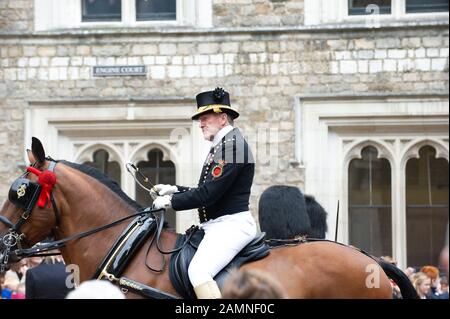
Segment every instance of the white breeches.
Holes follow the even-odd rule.
[[[188,268],[188,275],[192,285],[196,287],[206,282],[213,280],[214,276],[224,268],[247,244],[253,240],[257,232],[255,220],[249,211],[222,216],[199,225],[204,230],[205,234]]]

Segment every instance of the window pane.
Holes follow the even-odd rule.
[[[425,265],[439,265],[439,255],[446,241],[446,233],[448,222],[448,205],[439,207],[437,206],[430,207],[412,206],[407,206],[407,262],[408,266],[417,267]]]
[[[163,154],[161,150],[151,150],[147,156],[149,161],[139,162],[137,166],[142,173],[150,179],[153,184],[167,184],[176,185],[175,164],[171,161],[163,161]],[[149,194],[138,185],[136,183],[136,199],[139,204],[145,207],[152,206],[153,200]],[[165,219],[168,223],[169,227],[175,228],[176,222],[175,214],[171,213],[165,214]],[[143,185],[148,186],[144,182]]]
[[[121,21],[121,0],[82,0],[82,21],[85,22],[112,21]]]
[[[367,162],[360,160],[356,159],[351,161],[349,168],[349,203],[355,205],[359,205],[368,204],[370,201],[370,173]]]
[[[449,4],[448,0],[406,0],[406,13],[411,13],[434,12],[448,12],[449,10]]]
[[[109,153],[106,150],[100,149],[93,154],[93,162],[86,162],[82,164],[84,164],[93,167],[97,169],[117,183],[120,187],[121,183],[121,171],[120,166],[118,162],[112,162],[108,161],[109,157]]]
[[[176,0],[136,0],[136,20],[139,21],[164,20],[176,20]]]
[[[406,214],[407,222],[407,247],[408,265],[415,266],[419,266],[427,264],[438,265],[438,257],[445,242],[446,230],[448,223],[449,191],[448,162],[444,159],[435,159],[436,152],[434,148],[427,146],[420,149],[418,159],[414,158],[409,160],[406,167],[406,200],[407,210]]]
[[[349,168],[349,203],[352,205],[391,205],[391,175],[390,164],[388,160],[377,158],[378,154],[377,150],[373,147],[367,147],[362,152],[362,159],[356,159],[351,161]]]
[[[406,180],[407,190],[406,197],[407,205],[425,205],[448,204],[448,197],[449,183],[448,174],[443,172],[448,172],[448,162],[442,158],[435,159],[436,152],[434,148],[428,146],[422,148],[419,152],[420,159],[413,158],[409,160],[406,167]]]
[[[391,212],[391,170],[389,160],[377,158],[378,154],[377,150],[373,147],[367,147],[362,150],[362,158],[358,159],[352,160],[349,166],[349,173],[348,177],[349,183],[349,235],[350,243],[355,246],[363,249],[374,255],[392,255]]]
[[[379,14],[391,14],[391,0],[348,0],[349,15],[370,15],[375,13],[373,8],[377,8],[379,10]]]
[[[378,256],[382,256],[387,255],[392,256],[392,234],[391,207],[353,207],[349,206],[349,213],[350,224],[349,233],[349,242],[356,247],[360,248],[373,255]]]

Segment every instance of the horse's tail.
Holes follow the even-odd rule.
[[[378,263],[389,278],[393,280],[397,285],[400,289],[401,294],[403,299],[419,299],[416,291],[414,287],[409,279],[403,271],[394,265],[383,260],[379,258],[376,259]]]

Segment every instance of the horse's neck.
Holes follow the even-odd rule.
[[[64,183],[61,183],[62,192],[64,193],[66,204],[66,210],[61,215],[60,237],[66,237],[106,225],[113,222],[134,212],[133,208],[131,207],[104,185],[93,178],[78,172],[75,174],[73,169],[68,169],[65,173],[71,182],[64,189]],[[69,243],[62,251],[64,258],[68,264],[74,264],[78,266],[80,270],[80,278],[82,281],[90,278],[116,239],[128,224],[127,220],[125,222],[92,235]]]

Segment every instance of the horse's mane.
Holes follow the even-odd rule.
[[[84,164],[80,164],[69,162],[64,160],[60,160],[61,163],[79,171],[85,174],[94,178],[107,187],[117,195],[129,205],[137,210],[143,210],[143,207],[124,193],[118,184],[107,176],[97,169],[93,167]]]

